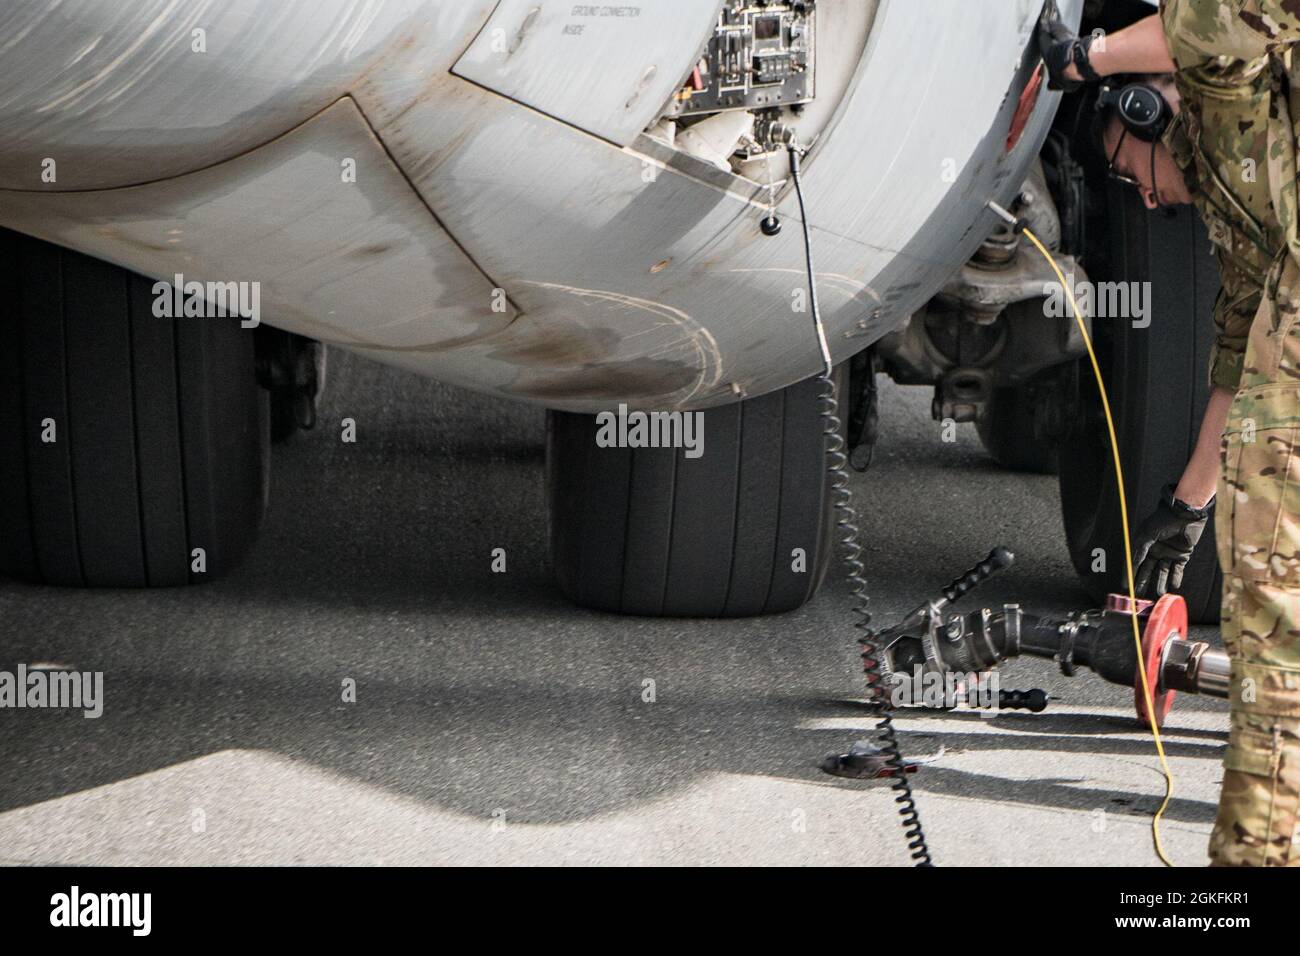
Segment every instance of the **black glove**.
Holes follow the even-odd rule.
[[[1212,509],[1213,500],[1202,509],[1197,509],[1173,497],[1175,485],[1165,486],[1158,508],[1140,526],[1134,540],[1135,589],[1138,597],[1153,600],[1181,586],[1185,569],[1203,533]]]
[[[1103,79],[1095,72],[1089,61],[1089,50],[1094,39],[1092,35],[1082,38],[1073,33],[1063,22],[1055,0],[1047,0],[1039,24],[1038,41],[1041,54],[1049,75],[1048,89],[1067,92],[1072,92],[1082,87],[1085,82],[1099,82]],[[1083,81],[1065,78],[1065,70],[1072,64],[1077,66]]]

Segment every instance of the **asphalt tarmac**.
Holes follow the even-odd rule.
[[[543,482],[544,412],[458,390],[335,353],[320,426],[275,449],[270,510],[256,551],[232,578],[200,587],[152,592],[81,592],[0,582],[0,670],[42,662],[104,673],[104,714],[96,720],[56,710],[0,710],[0,861],[12,864],[764,864],[897,865],[909,862],[888,786],[826,776],[817,764],[866,734],[849,599],[839,573],[808,608],[776,618],[724,621],[622,619],[572,607],[551,586]],[[1087,676],[1065,678],[1047,661],[1015,661],[1001,671],[1003,688],[1044,688],[1053,698],[1046,713],[908,712],[897,720],[905,753],[928,761],[911,780],[937,865],[1157,865],[1148,825],[1165,789],[1152,741],[1133,718],[1132,692]],[[1087,607],[1066,555],[1055,478],[1003,472],[983,452],[971,425],[947,443],[929,415],[930,390],[883,385],[880,443],[870,472],[854,477],[875,618],[886,623],[920,602],[998,543],[1014,549],[1018,563],[978,591],[978,605],[1014,600],[1043,614]],[[1166,848],[1180,865],[1202,865],[1218,792],[1228,716],[1223,703],[1180,696],[1166,727],[1166,749],[1178,784],[1162,828]],[[357,442],[339,441],[342,418],[356,419]],[[492,549],[506,549],[507,573],[491,573]]]

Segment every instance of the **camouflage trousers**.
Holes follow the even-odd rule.
[[[1300,866],[1300,584],[1300,322],[1300,270],[1289,257],[1275,269],[1251,331],[1240,388],[1233,402],[1221,447],[1222,462],[1215,517],[1220,561],[1224,574],[1222,634],[1232,661],[1230,739],[1224,762],[1224,780],[1208,853],[1215,865]]]

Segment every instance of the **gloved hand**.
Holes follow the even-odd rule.
[[[1088,52],[1094,37],[1080,38],[1064,24],[1055,0],[1047,0],[1039,24],[1038,41],[1041,54],[1049,75],[1048,89],[1067,92],[1072,92],[1082,87],[1085,82],[1100,82],[1101,78],[1092,68],[1088,61]],[[1065,77],[1065,70],[1072,64],[1078,68],[1084,80],[1074,80]]]
[[[1138,597],[1153,600],[1181,586],[1185,569],[1203,533],[1213,506],[1213,500],[1202,509],[1197,509],[1173,497],[1175,486],[1171,484],[1164,488],[1159,506],[1140,526],[1134,538],[1135,591]]]

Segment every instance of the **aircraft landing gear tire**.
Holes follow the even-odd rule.
[[[1216,332],[1211,318],[1219,282],[1204,229],[1189,208],[1154,215],[1142,207],[1137,196],[1111,189],[1109,204],[1111,262],[1105,280],[1150,284],[1150,326],[1135,328],[1133,317],[1095,319],[1093,336],[1116,421],[1120,457],[1125,475],[1130,524],[1133,529],[1156,506],[1163,485],[1178,478],[1190,457],[1208,399],[1209,352]],[[1127,589],[1120,511],[1109,440],[1092,371],[1085,358],[1076,369],[1078,407],[1070,416],[1076,426],[1061,446],[1059,480],[1065,528],[1072,561],[1094,599],[1101,602],[1108,592],[1124,593]],[[1222,587],[1211,520],[1186,571],[1181,589],[1192,623],[1217,623]]]
[[[158,318],[153,315],[153,281],[114,266],[8,230],[0,234],[0,443],[0,573],[35,583],[79,587],[143,587],[198,583],[233,568],[256,536],[267,493],[269,428],[266,393],[256,383],[253,333],[233,318]]]
[[[704,455],[687,459],[680,448],[598,448],[596,416],[554,411],[548,412],[547,469],[552,561],[562,591],[579,605],[608,612],[669,617],[741,617],[790,611],[806,603],[819,588],[835,546],[833,503],[827,475],[826,444],[817,380],[810,380],[767,395],[704,411]]]
[[[1034,423],[1034,406],[1037,393],[1032,381],[1021,385],[996,388],[987,413],[975,426],[985,449],[998,464],[1010,470],[1044,474],[1056,473],[1057,467],[1057,451],[1053,443],[1036,438]]]

